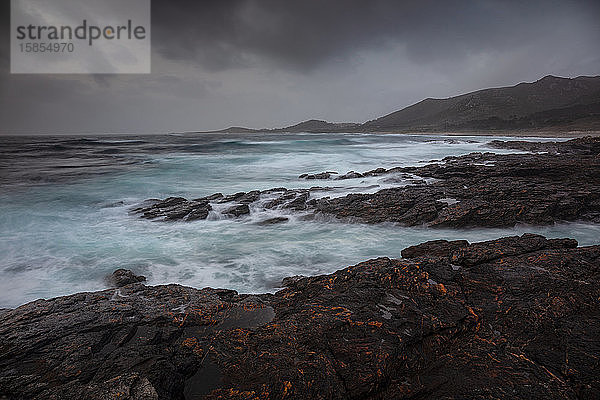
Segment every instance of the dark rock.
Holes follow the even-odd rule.
[[[292,200],[296,198],[298,194],[298,192],[291,190],[285,190],[280,196],[276,198],[265,203],[264,206],[267,209],[272,209],[277,208],[281,206],[286,203],[288,203]]]
[[[503,258],[504,257],[523,254],[545,249],[552,249],[575,248],[579,245],[575,239],[555,239],[549,240],[542,236],[533,234],[525,234],[520,237],[518,236],[504,238],[496,240],[478,243],[467,246],[463,246],[452,251],[451,255],[451,259],[453,263],[466,266],[471,266]]]
[[[338,177],[337,180],[342,180],[349,179],[362,178],[363,176],[363,175],[354,171],[350,171],[345,174]]]
[[[600,142],[597,137],[589,136],[579,138],[570,140],[566,142],[540,142],[518,141],[506,141],[494,140],[488,144],[492,147],[506,149],[510,149],[534,152],[547,152],[553,154],[576,154],[595,155],[600,153]]]
[[[206,291],[216,295],[221,299],[231,299],[238,295],[238,292],[234,290],[226,289],[217,289],[207,288]]]
[[[298,177],[301,179],[313,180],[316,179],[330,179],[331,175],[338,174],[337,172],[329,171],[325,172],[323,172],[315,174],[303,174]]]
[[[335,215],[339,218],[357,219],[365,223],[395,222],[409,226],[426,224],[435,227],[510,227],[520,223],[545,225],[557,222],[581,220],[600,223],[600,138],[583,138],[562,142],[537,143],[532,147],[548,153],[530,154],[511,154],[473,153],[458,157],[447,157],[440,163],[414,167],[372,170],[362,175],[394,173],[400,172],[440,180],[432,184],[385,189],[373,194],[353,194],[339,198],[318,200],[309,207],[317,212]],[[527,142],[498,142],[493,145],[497,147],[528,149]],[[439,199],[450,199],[446,203]]]
[[[307,205],[306,203],[310,195],[309,192],[302,192],[298,194],[297,194],[293,200],[285,204],[284,207],[287,208],[297,210],[302,210],[306,209]]]
[[[379,168],[363,173],[363,176],[373,176],[380,175],[388,172],[387,171],[385,168]]]
[[[278,188],[272,188],[261,192],[261,193],[266,194],[283,193],[288,191],[288,189],[286,188],[280,187]]]
[[[293,287],[302,280],[306,278],[305,276],[299,275],[295,275],[297,276],[288,277],[284,278],[281,283],[282,287]]]
[[[307,206],[306,202],[310,195],[310,190],[319,190],[320,188],[307,190],[307,189],[286,190],[278,197],[267,202],[263,204],[263,207],[267,209],[288,208],[292,209],[301,210],[305,209]]]
[[[219,203],[223,203],[232,202],[244,204],[249,204],[258,200],[260,197],[261,192],[256,190],[249,192],[239,192],[235,194],[227,196],[220,198]]]
[[[547,225],[562,221],[584,221],[600,223],[600,138],[587,137],[563,142],[530,143],[526,142],[493,142],[495,147],[537,150],[535,154],[499,154],[477,152],[457,157],[447,157],[440,162],[417,167],[380,168],[360,174],[364,176],[389,175],[383,179],[410,178],[413,185],[384,189],[372,194],[353,194],[337,198],[311,198],[310,192],[323,189],[301,189],[291,190],[280,188],[264,191],[240,192],[233,195],[218,198],[220,203],[232,203],[230,210],[235,210],[239,204],[257,203],[263,193],[271,198],[261,206],[267,209],[280,208],[306,212],[328,214],[341,219],[370,223],[393,222],[408,226],[425,225],[432,227],[464,228],[469,227],[511,227],[517,224]],[[194,202],[172,197],[163,201],[157,200],[148,201],[133,211],[147,218],[162,218],[166,220],[189,220],[206,218],[211,208],[208,198]],[[414,176],[436,179],[433,183],[427,184]],[[234,213],[246,212],[243,207]]]
[[[204,201],[213,201],[224,197],[222,193],[216,193],[215,194],[208,196],[203,197],[201,198],[191,200],[193,201],[199,202]]]
[[[289,221],[289,218],[285,217],[273,217],[275,218],[270,218],[259,222],[258,224],[261,225],[271,225],[285,222]]]
[[[106,281],[110,286],[119,288],[128,285],[136,283],[145,282],[147,277],[140,275],[135,275],[131,270],[121,269],[117,269],[110,275],[106,277]]]
[[[439,240],[430,241],[404,249],[401,253],[403,258],[431,257],[445,257],[450,259],[455,264],[466,266],[471,266],[499,259],[503,257],[523,254],[546,249],[560,249],[577,248],[578,242],[573,239],[547,239],[540,235],[527,233],[520,236],[507,237],[501,239],[471,244],[465,240],[457,240],[453,241]]]
[[[0,398],[21,399],[181,399],[185,398],[258,399],[262,398],[395,399],[435,398],[452,399],[594,399],[600,397],[600,376],[597,370],[600,351],[600,246],[575,247],[571,240],[547,240],[534,234],[479,243],[437,242],[414,247],[411,259],[376,258],[328,275],[287,279],[287,288],[272,295],[239,295],[232,291],[213,289],[200,290],[174,285],[152,287],[136,285],[33,302],[0,314]],[[447,251],[464,258],[456,260]]]
[[[255,190],[247,193],[236,200],[238,202],[243,204],[247,204],[252,203],[258,200],[260,197],[261,192],[257,190]]]
[[[225,211],[224,214],[233,215],[237,217],[244,215],[251,213],[250,212],[248,204],[241,204],[230,208]]]
[[[207,218],[209,213],[209,212],[212,208],[210,205],[206,204],[205,206],[192,209],[185,217],[186,222],[187,221],[202,220]]]
[[[219,200],[219,203],[233,202],[236,201],[246,195],[246,193],[244,192],[240,192],[230,195],[224,197]]]
[[[132,211],[139,214],[144,218],[150,219],[161,218],[166,221],[186,220],[189,221],[200,219],[206,219],[210,210],[213,210],[207,199],[200,199],[189,201],[180,197],[171,197],[161,201],[145,201],[142,205],[135,208]]]
[[[180,197],[169,197],[164,200],[159,202],[160,203],[155,204],[157,207],[164,208],[182,204],[183,203],[187,203],[187,199]]]
[[[404,258],[429,257],[450,257],[456,249],[467,247],[470,244],[465,240],[445,241],[447,240],[433,240],[435,241],[430,241],[417,245],[406,248],[401,251],[401,256]]]

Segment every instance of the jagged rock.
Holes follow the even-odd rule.
[[[182,204],[183,203],[187,203],[187,199],[180,197],[170,197],[156,204],[157,207],[164,208],[170,207]]]
[[[198,201],[196,202],[205,201],[213,201],[224,197],[222,193],[216,193],[214,194],[200,198],[194,199],[191,201]]]
[[[367,223],[394,222],[409,226],[426,224],[433,227],[510,227],[520,223],[548,225],[559,221],[571,221],[582,220],[600,223],[600,138],[589,137],[562,142],[536,143],[531,147],[548,153],[528,154],[513,154],[473,153],[463,156],[445,158],[442,163],[430,164],[424,166],[373,170],[362,175],[406,173],[440,180],[432,184],[386,189],[373,194],[355,194],[333,199],[320,199],[309,207],[317,212],[335,215],[340,218],[353,218]],[[500,147],[526,149],[529,142],[497,142],[493,146]],[[440,199],[452,200],[441,203]]]
[[[281,283],[282,287],[292,287],[296,285],[297,283],[306,278],[306,276],[300,275],[295,275],[297,276],[288,277],[284,278]]]
[[[131,270],[121,269],[117,269],[110,275],[106,277],[106,280],[109,285],[115,287],[121,287],[135,283],[144,282],[146,281],[146,277],[141,275],[134,274]]]
[[[303,174],[298,177],[301,179],[313,180],[316,179],[323,179],[323,180],[332,178],[331,177],[331,175],[338,174],[337,172],[329,171],[325,172],[323,172],[315,174]]]
[[[350,171],[345,174],[338,177],[337,180],[342,180],[349,179],[362,178],[363,176],[363,175],[354,171]]]
[[[236,201],[246,195],[246,192],[239,192],[234,194],[226,196],[222,198],[217,202],[221,203],[232,202]]]
[[[233,215],[237,217],[251,213],[248,204],[241,204],[230,208],[225,211],[224,214]]]
[[[563,142],[530,143],[526,142],[493,142],[495,147],[537,150],[536,154],[512,154],[474,153],[457,157],[447,157],[440,162],[414,167],[378,168],[360,175],[365,176],[389,175],[388,179],[411,177],[435,178],[435,182],[428,184],[421,180],[413,180],[413,185],[384,189],[372,194],[353,194],[336,198],[311,198],[311,191],[323,190],[318,188],[289,190],[281,188],[264,191],[241,192],[233,195],[215,197],[219,203],[232,203],[234,210],[238,205],[255,203],[264,194],[272,198],[261,205],[267,209],[280,208],[306,212],[328,214],[343,219],[368,223],[393,222],[408,226],[425,225],[432,227],[462,228],[467,227],[511,227],[521,223],[543,225],[564,221],[584,221],[600,223],[600,138],[587,137]],[[162,217],[166,220],[188,220],[206,218],[211,208],[208,197],[191,203],[184,199],[171,197],[163,201],[151,200],[134,210],[146,218]],[[246,211],[244,206],[239,212]]]
[[[260,197],[261,192],[257,190],[255,190],[245,194],[245,195],[236,200],[238,202],[243,204],[247,204],[252,203],[258,200]]]
[[[374,176],[383,174],[389,172],[384,168],[379,168],[363,173],[363,176]]]
[[[190,221],[200,219],[206,219],[210,210],[212,210],[209,200],[203,199],[199,199],[190,201],[184,198],[178,197],[170,197],[164,200],[148,200],[138,207],[133,209],[134,213],[142,214],[142,218],[153,219],[161,217],[166,221],[185,220]]]
[[[297,197],[297,192],[290,190],[285,190],[280,196],[276,198],[265,203],[264,206],[266,209],[270,209],[277,208],[282,205],[286,203],[288,203]]]
[[[284,207],[296,210],[303,210],[307,208],[307,204],[306,203],[310,195],[308,191],[301,193],[297,194],[293,200],[285,204]]]
[[[271,225],[285,222],[289,221],[289,218],[285,217],[273,217],[275,218],[270,218],[259,222],[258,224],[261,225]]]
[[[459,248],[467,247],[470,244],[465,240],[445,241],[447,240],[434,240],[432,241],[428,241],[424,243],[406,248],[401,251],[401,255],[403,258],[430,257],[449,257],[452,255],[453,251]]]
[[[235,202],[237,203],[248,204],[256,201],[259,199],[261,192],[256,190],[249,192],[239,192],[235,194],[223,197],[219,201],[219,203]]]
[[[204,206],[198,207],[193,209],[185,216],[185,220],[188,221],[200,220],[205,219],[208,217],[209,211],[213,208],[209,205],[207,204]]]
[[[493,242],[485,242],[462,247],[451,252],[451,259],[453,263],[466,266],[471,266],[476,265],[510,256],[533,252],[538,250],[549,249],[560,249],[577,248],[578,242],[573,239],[547,239],[541,235],[529,234],[525,234],[520,237],[518,236],[504,238]]]
[[[240,295],[232,291],[213,289],[198,290],[177,285],[158,286],[130,285],[121,288],[36,301],[0,314],[0,395],[10,399],[192,399],[328,398],[393,399],[435,398],[454,399],[592,399],[600,397],[600,376],[597,371],[600,346],[600,246],[575,247],[571,240],[548,240],[534,234],[477,243],[439,242],[414,247],[410,259],[377,258],[327,275],[287,279],[288,287],[272,295]]]
[[[493,147],[505,149],[511,149],[535,152],[547,152],[553,154],[578,154],[595,155],[600,153],[600,142],[597,137],[587,136],[570,140],[566,142],[534,142],[514,140],[506,141],[495,140],[490,142],[489,145]]]

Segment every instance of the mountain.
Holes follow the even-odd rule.
[[[357,123],[333,123],[320,120],[312,119],[290,126],[281,128],[269,129],[253,129],[241,127],[231,127],[221,130],[207,132],[210,133],[254,133],[263,132],[286,133],[311,133],[334,132],[344,132],[355,131],[361,127],[361,124]]]
[[[196,132],[199,133],[252,133],[261,132],[265,130],[260,130],[242,127],[233,126],[228,128],[220,130],[204,132]]]
[[[523,83],[510,87],[485,89],[445,99],[427,99],[406,108],[365,123],[361,127],[365,130],[392,131],[409,129],[423,131],[485,129],[538,128],[570,123],[585,118],[600,119],[600,77],[579,77],[573,79],[547,76],[533,83]]]
[[[354,123],[332,123],[320,120],[309,120],[285,128],[255,130],[246,128],[233,127],[217,132],[287,132],[291,133],[306,132],[451,132],[482,130],[525,130],[548,129],[587,130],[600,130],[600,76],[591,77],[563,78],[550,75],[532,83],[520,83],[514,86],[485,89],[453,97],[441,99],[428,98],[408,107],[362,124]]]
[[[332,123],[320,120],[313,119],[306,121],[288,127],[270,130],[276,132],[288,132],[292,133],[307,132],[311,133],[318,132],[341,132],[358,129],[361,125],[357,123]]]

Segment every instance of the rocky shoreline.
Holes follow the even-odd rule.
[[[434,241],[404,249],[401,259],[378,258],[323,276],[286,278],[286,288],[272,295],[246,295],[223,289],[195,289],[178,285],[144,286],[141,278],[121,269],[111,282],[121,287],[30,303],[0,314],[0,398],[17,399],[268,399],[428,398],[469,399],[479,398],[592,399],[600,397],[599,365],[600,349],[600,246],[578,247],[574,239],[548,239],[528,234],[479,243]]]
[[[326,191],[328,187],[315,187],[311,189],[296,189],[276,188],[265,191],[242,192],[228,196],[218,193],[207,197],[191,200],[179,197],[149,200],[132,211],[148,219],[178,220],[189,221],[207,218],[215,203],[221,205],[219,213],[234,218],[250,214],[253,205],[266,209],[277,209],[286,212],[302,211],[306,217],[322,214],[345,220],[354,220],[365,223],[392,222],[407,226],[424,225],[434,227],[462,228],[467,227],[511,227],[519,223],[545,225],[561,221],[575,221],[600,222],[600,137],[585,137],[562,142],[493,141],[492,147],[531,152],[524,154],[473,153],[457,157],[447,157],[440,161],[417,167],[380,168],[362,173],[351,171],[342,175],[330,171],[314,174],[303,174],[299,178],[323,182],[381,176],[392,182],[396,179],[410,183],[404,186],[384,189],[372,194],[351,194],[338,198],[315,197],[313,193]],[[423,178],[434,181],[428,184]]]
[[[600,399],[600,245],[579,247],[574,239],[547,239],[539,235],[527,234],[478,243],[436,240],[402,250],[402,259],[377,258],[323,276],[286,278],[276,294],[248,295],[225,289],[196,289],[179,285],[145,286],[145,278],[121,268],[105,280],[111,289],[31,302],[13,310],[0,310],[0,399],[291,399],[404,399],[427,398],[460,399]],[[540,224],[577,220],[600,223],[600,138],[587,137],[563,142],[543,143],[493,141],[495,147],[526,152],[519,154],[473,153],[416,166],[339,174],[333,171],[303,175],[299,178],[327,184],[336,180],[378,178],[403,181],[403,185],[368,194],[354,194],[333,198],[314,195],[327,193],[327,185],[304,189],[278,188],[225,195],[220,193],[192,200],[183,198],[151,199],[131,210],[134,215],[157,221],[190,221],[206,219],[212,214],[242,220],[256,209],[278,210],[281,215],[258,222],[262,224],[286,223],[288,214],[311,218],[321,215],[365,223],[391,222],[407,226],[454,227],[508,227],[519,223]]]

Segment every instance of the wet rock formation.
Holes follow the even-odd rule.
[[[146,281],[146,276],[136,275],[130,270],[122,269],[117,269],[110,275],[105,278],[106,283],[110,286],[119,287],[123,287],[127,285]]]
[[[580,247],[572,239],[549,240],[534,234],[479,243],[434,241],[403,250],[404,259],[377,258],[327,275],[286,279],[286,288],[272,295],[243,295],[224,289],[196,289],[174,285],[150,287],[137,282],[115,289],[33,302],[0,314],[0,395],[10,399],[285,399],[404,399],[427,398],[462,399],[594,399],[600,397],[599,359],[600,355],[600,246]]]
[[[199,199],[190,201],[181,197],[170,197],[163,200],[154,199],[146,200],[141,206],[134,208],[133,212],[141,214],[142,218],[152,219],[162,217],[164,221],[180,220],[191,221],[201,219],[206,219],[209,213],[212,208],[207,199]]]
[[[411,185],[380,190],[373,194],[350,194],[340,198],[313,197],[313,189],[290,190],[283,188],[237,194],[225,197],[220,194],[193,200],[173,197],[162,200],[150,200],[134,211],[145,218],[162,218],[166,220],[186,220],[205,219],[212,208],[211,202],[233,204],[225,213],[237,217],[250,213],[247,205],[258,202],[262,208],[331,215],[341,219],[352,220],[368,223],[393,222],[408,226],[423,225],[435,227],[510,227],[520,223],[544,225],[560,221],[577,221],[600,222],[600,138],[586,137],[563,142],[542,143],[519,141],[493,141],[490,145],[500,148],[534,152],[529,154],[508,154],[476,153],[455,157],[447,157],[440,161],[417,167],[379,168],[362,173],[350,172],[336,179],[354,179],[372,176],[383,176],[387,182],[406,181]],[[315,177],[306,179],[330,179],[331,172],[325,172]],[[423,180],[407,178],[414,177],[433,178],[434,182],[428,184]]]
[[[331,175],[335,175],[339,174],[337,172],[327,171],[328,172],[323,172],[315,174],[300,174],[299,179],[313,180],[316,179],[329,179],[333,176]]]
[[[429,226],[452,227],[509,227],[519,223],[538,224],[542,225],[556,222],[581,220],[600,223],[600,138],[587,137],[560,143],[501,142],[496,140],[491,144],[496,147],[538,152],[531,154],[509,154],[475,153],[457,157],[448,157],[439,162],[419,167],[397,168],[369,173],[374,174],[410,173],[421,177],[438,179],[434,184],[421,184],[405,187],[385,189],[373,194],[353,194],[339,198],[314,200],[309,205],[318,212],[332,214],[340,218],[354,218],[366,223],[395,222],[409,226],[425,224]]]
[[[284,209],[297,211],[306,209],[311,190],[325,190],[326,188],[317,187],[310,189],[296,189],[276,188],[263,191],[240,192],[232,195],[224,196],[220,193],[197,199],[189,200],[179,197],[170,197],[164,200],[151,199],[132,209],[133,213],[147,219],[156,219],[164,221],[191,221],[208,218],[209,212],[214,210],[212,204],[229,205],[219,212],[222,216],[236,218],[250,214],[250,204],[261,202],[262,209]],[[287,217],[278,216],[268,219],[265,224],[287,221]]]

